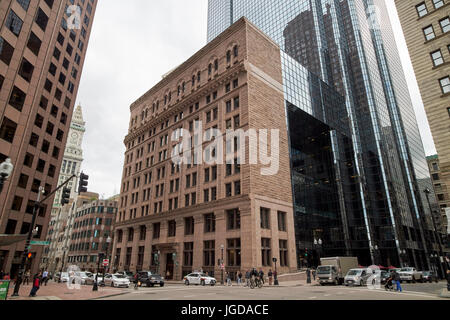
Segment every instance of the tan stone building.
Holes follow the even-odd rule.
[[[448,204],[449,198],[445,193],[444,186],[450,186],[450,54],[450,0],[395,0],[396,5],[418,83],[439,158],[439,173],[431,167],[432,174],[439,174],[439,187],[436,192],[440,205]]]
[[[276,44],[246,20],[242,18],[176,69],[131,105],[131,119],[129,132],[125,139],[126,150],[119,208],[115,228],[113,265],[116,270],[150,270],[158,272],[170,279],[180,280],[183,275],[196,270],[208,271],[220,281],[221,273],[220,263],[223,256],[225,271],[235,277],[236,273],[253,267],[262,268],[267,272],[275,267],[271,258],[277,258],[278,273],[292,272],[297,269],[288,143],[282,81],[280,50]],[[246,143],[244,153],[226,149],[227,159],[245,158],[242,164],[190,164],[175,165],[170,156],[181,140],[177,139],[180,127],[193,134],[193,142],[184,151],[195,145],[199,134],[209,135],[211,129],[216,128],[222,132],[228,129],[279,129],[279,169],[275,175],[262,175],[260,170],[267,165],[249,163],[249,156],[257,154],[258,149]],[[211,143],[204,142],[204,148]]]
[[[430,172],[432,177],[434,190],[437,198],[442,220],[443,228],[443,233],[445,233],[447,229],[448,225],[448,221],[446,213],[446,209],[450,207],[450,198],[449,189],[445,182],[441,180],[442,172],[440,168],[440,164],[439,159],[437,155],[429,156],[428,155],[427,160]]]
[[[84,62],[95,12],[97,0],[1,0],[0,5],[0,163],[10,157],[15,170],[6,182],[0,197],[0,234],[12,235],[27,234],[31,224],[33,208],[38,195],[39,187],[43,187],[46,195],[57,187],[59,175]],[[15,276],[21,263],[25,240],[17,243],[0,243],[0,268]],[[45,240],[52,210],[53,197],[50,197],[39,212],[36,222],[38,230],[34,240]],[[28,268],[32,267],[32,273],[37,271],[43,247],[33,245],[31,250],[32,258],[28,260]],[[66,10],[70,5],[78,5],[80,10],[74,15]],[[78,18],[75,24],[70,23],[72,17]]]

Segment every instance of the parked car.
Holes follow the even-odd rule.
[[[160,276],[162,275],[156,274],[152,274],[151,272],[147,271],[142,271],[138,273],[138,279],[141,284],[142,285],[153,287],[154,285],[158,285],[161,287],[165,286],[164,285],[164,278]]]
[[[434,280],[437,284],[439,280],[437,275],[436,272],[432,271],[423,271],[422,274],[422,278],[423,282],[428,282],[432,283]]]
[[[215,278],[209,276],[203,273],[193,273],[186,275],[183,279],[185,285],[195,284],[196,285],[204,285],[202,286],[209,285],[214,286],[217,282]]]
[[[127,271],[119,271],[121,272],[117,272],[116,274],[120,274],[125,276],[131,281],[129,282],[134,282],[134,276],[133,272]]]
[[[107,274],[109,275],[105,275],[105,279],[104,282],[106,286],[117,287],[124,287],[128,288],[130,285],[130,281],[127,276],[120,274]]]
[[[69,280],[69,274],[66,272],[62,272],[62,275],[61,272],[58,272],[56,273],[54,278],[56,282],[59,282],[61,278],[61,282],[68,282]]]
[[[361,286],[365,285],[368,279],[372,274],[371,272],[364,268],[358,268],[356,269],[350,269],[344,279],[344,282],[346,286],[353,285],[357,285]]]
[[[414,283],[417,281],[422,281],[422,272],[416,270],[416,268],[410,267],[404,267],[406,268],[401,268],[399,272],[398,272],[400,276],[401,281],[413,282]]]

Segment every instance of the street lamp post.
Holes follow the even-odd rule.
[[[95,280],[93,287],[93,291],[98,291],[98,279],[100,264],[100,260],[102,260],[104,256],[103,253],[99,253],[98,256],[97,266],[97,270]],[[101,280],[104,281],[104,279]]]
[[[1,192],[3,188],[4,182],[8,179],[12,172],[14,167],[11,162],[11,160],[12,159],[8,158],[1,164],[0,165],[0,192]]]
[[[434,231],[434,234],[437,235],[438,244],[439,248],[439,256],[440,254],[439,261],[440,268],[441,270],[444,278],[445,278],[447,274],[447,268],[446,263],[442,263],[440,259],[444,259],[444,255],[442,247],[441,238],[440,234],[438,232],[436,225],[435,219],[431,205],[429,198],[429,195],[431,192],[427,187],[424,191],[424,192],[426,196],[429,208],[431,215]]]
[[[58,281],[58,283],[61,283],[61,280],[64,267],[65,259],[65,258],[67,247],[63,247],[63,256],[61,265],[60,274]]]
[[[111,241],[111,237],[109,235],[106,240],[106,251],[105,258],[108,259],[108,254],[109,246],[109,245]],[[106,267],[107,266],[103,265],[103,275],[102,282],[104,285],[105,281],[104,283],[105,275]],[[110,261],[108,260],[108,268],[109,270]]]
[[[322,245],[323,243],[321,238],[318,239],[318,241],[315,237],[314,242],[314,248],[316,249],[318,256],[319,262],[320,264],[321,253],[322,249]]]
[[[274,281],[274,285],[279,285],[278,279],[277,268],[277,258],[273,257],[272,261],[274,262],[275,266],[275,272]]]
[[[221,284],[224,285],[224,246],[223,244],[220,246],[221,250],[221,266],[220,264],[221,270]]]

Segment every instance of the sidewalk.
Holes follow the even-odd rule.
[[[8,300],[87,300],[111,296],[120,295],[128,292],[127,289],[107,287],[98,287],[98,291],[92,291],[93,286],[89,285],[81,286],[80,289],[69,289],[66,283],[56,283],[53,281],[49,281],[47,286],[42,285],[38,291],[36,297],[28,297],[32,287],[31,285],[21,285],[19,295],[19,297],[11,297],[14,290],[14,286],[12,283],[8,294]]]

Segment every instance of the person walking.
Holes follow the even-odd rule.
[[[48,271],[46,270],[45,269],[42,275],[42,284],[43,282],[46,287],[48,280]]]
[[[242,284],[242,276],[243,276],[240,270],[239,272],[237,282],[239,286]]]
[[[247,287],[251,286],[250,285],[250,270],[247,270],[245,274],[245,278],[246,282],[244,286]]]
[[[316,269],[313,269],[312,272],[313,279],[315,282],[316,278]]]
[[[139,282],[138,274],[137,272],[134,276],[134,285],[135,283],[134,289],[137,290],[138,290],[138,286]]]
[[[273,275],[272,271],[273,270],[269,269],[268,276],[269,282],[269,286],[270,286],[272,285]]]
[[[400,275],[397,271],[394,271],[394,280],[396,283],[396,291],[402,292],[401,282]]]
[[[228,286],[232,286],[231,277],[228,271],[226,274],[227,287]]]
[[[40,272],[36,274],[33,279],[33,286],[30,292],[29,296],[32,297],[36,297],[36,294],[40,287],[41,279],[41,274]]]
[[[4,280],[11,280],[9,273],[6,273],[6,275],[4,275]]]
[[[24,282],[23,280],[24,286],[26,282],[26,285],[29,285],[29,282],[31,275],[29,268],[25,273],[24,278]]]

